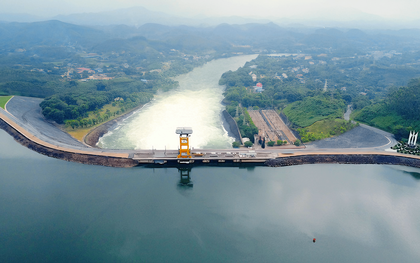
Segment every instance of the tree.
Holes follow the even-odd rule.
[[[279,140],[277,140],[277,145],[281,146],[282,145],[287,144],[287,141]]]
[[[106,85],[105,85],[101,82],[100,82],[96,84],[96,87],[98,91],[104,91],[106,89]]]
[[[298,138],[294,143],[295,146],[300,146],[301,142]]]
[[[232,143],[232,147],[235,148],[239,148],[240,147],[240,143],[237,141],[236,141]]]
[[[250,141],[246,141],[244,144],[245,147],[252,147],[253,143]]]

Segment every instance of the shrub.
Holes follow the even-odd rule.
[[[273,141],[269,141],[268,143],[267,141],[267,146],[271,146],[270,147],[274,146],[275,142]]]
[[[253,143],[251,141],[247,141],[244,143],[245,147],[252,147]]]
[[[300,146],[301,142],[298,138],[294,143],[295,146]]]
[[[237,141],[236,141],[232,143],[232,147],[235,148],[239,148],[240,147],[240,143]]]

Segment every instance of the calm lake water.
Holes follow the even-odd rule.
[[[280,168],[257,167],[249,168],[197,167],[190,172],[193,187],[179,186],[180,176],[176,168],[140,168],[125,169],[83,165],[45,157],[21,146],[0,129],[0,262],[420,262],[420,196],[419,169],[394,166],[360,165],[309,165]]]

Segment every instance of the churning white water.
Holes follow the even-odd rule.
[[[248,55],[211,61],[203,66],[195,69],[191,72],[177,77],[179,84],[177,89],[161,94],[154,100],[125,120],[115,129],[104,135],[98,142],[98,146],[102,148],[115,149],[166,149],[177,149],[179,144],[178,137],[175,133],[176,127],[193,127],[193,133],[190,140],[190,145],[195,148],[229,148],[234,139],[229,137],[222,124],[222,112],[224,107],[221,103],[223,96],[224,87],[218,84],[221,75],[228,70],[235,70],[258,55]]]

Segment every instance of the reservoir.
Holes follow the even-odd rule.
[[[420,169],[397,166],[324,164],[293,166],[280,168],[258,167],[194,167],[190,172],[190,181],[186,184],[177,168],[117,168],[85,165],[46,157],[22,146],[4,131],[0,129],[0,262],[269,262],[420,262]],[[178,89],[162,94],[101,139],[100,147],[127,149],[177,149],[178,139],[174,128],[178,126],[192,126],[194,130],[191,141],[194,148],[229,148],[232,140],[223,128],[220,113],[223,88],[217,84],[222,73],[228,70],[235,70],[256,56],[245,56],[211,62],[177,79],[181,85]]]
[[[195,167],[190,172],[192,187],[180,185],[180,174],[176,168],[113,168],[72,163],[43,156],[20,145],[0,129],[0,156],[0,262],[420,262],[420,224],[420,170],[401,166],[357,165],[308,165],[279,168],[259,167],[226,168],[222,167]]]

